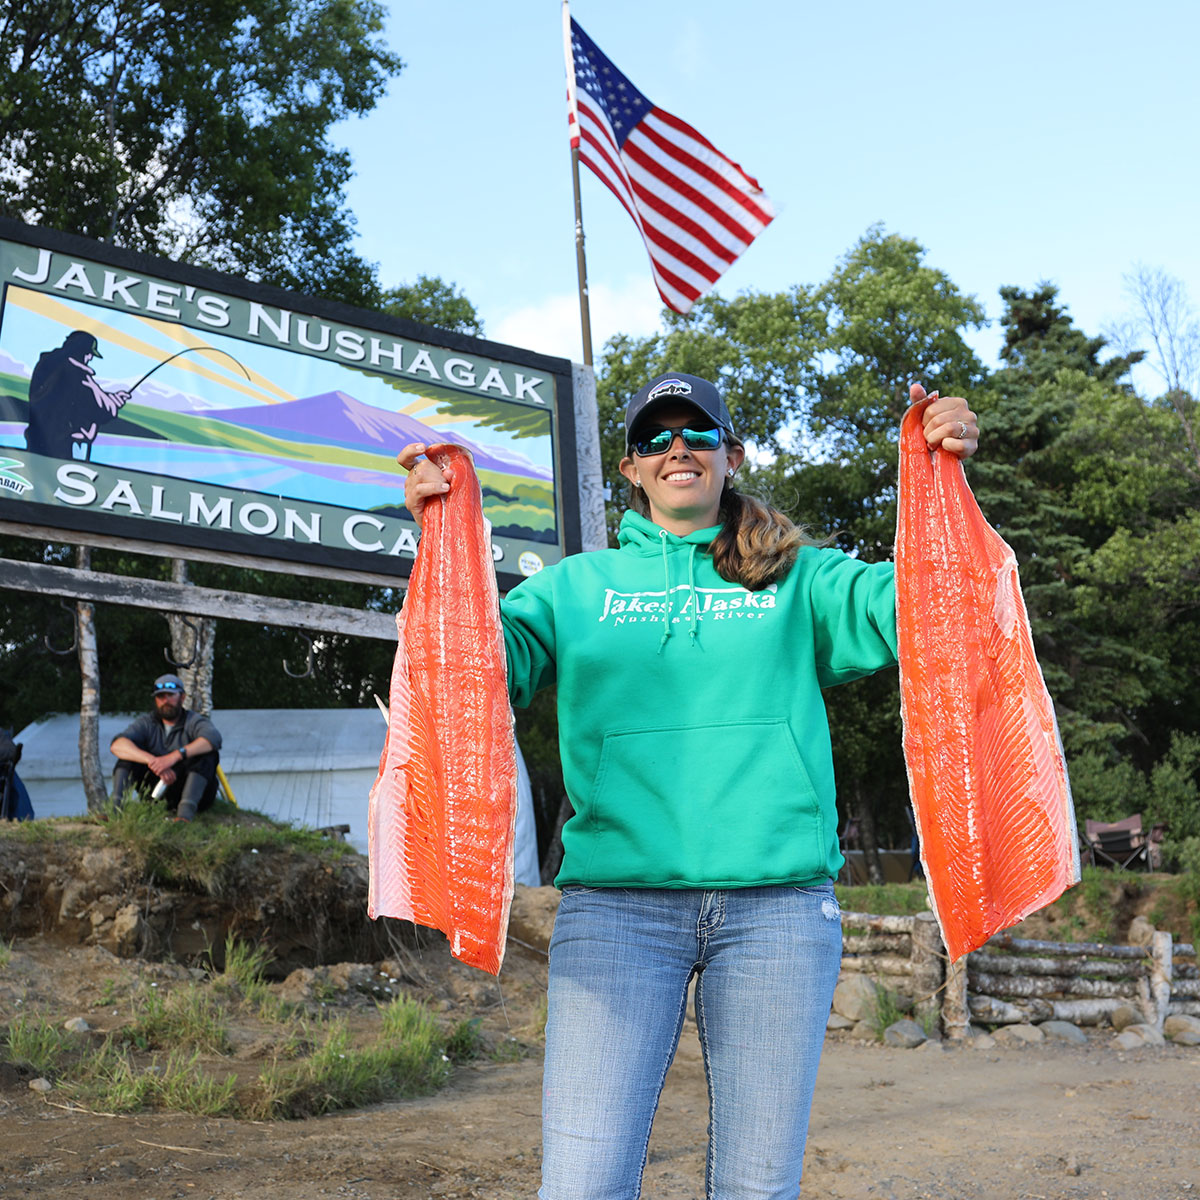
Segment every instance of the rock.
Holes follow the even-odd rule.
[[[1166,1037],[1173,1040],[1178,1040],[1178,1035],[1189,1032],[1200,1034],[1200,1018],[1184,1014],[1172,1014],[1164,1020],[1163,1032]]]
[[[142,917],[138,905],[131,903],[119,909],[114,916],[112,928],[106,939],[114,953],[120,957],[134,957],[140,948],[142,937]]]
[[[1200,1032],[1185,1031],[1175,1034],[1171,1039],[1173,1044],[1185,1046],[1200,1046]]]
[[[1041,1043],[1045,1041],[1045,1036],[1039,1027],[1028,1024],[1013,1024],[1000,1027],[993,1035],[996,1043],[1000,1045],[1013,1046],[1018,1046]]]
[[[886,1045],[899,1048],[910,1049],[916,1048],[927,1040],[925,1033],[920,1025],[910,1019],[903,1019],[890,1025],[884,1030],[883,1039]]]
[[[877,1031],[874,1025],[869,1021],[863,1020],[856,1023],[850,1031],[852,1036],[859,1039],[873,1041],[877,1039]]]
[[[1143,1022],[1143,1014],[1137,1009],[1130,1005],[1121,1005],[1113,1010],[1109,1016],[1110,1023],[1114,1029],[1121,1031],[1130,1025]]]
[[[916,1048],[917,1053],[928,1054],[946,1054],[946,1047],[942,1041],[936,1038],[929,1037]]]
[[[289,1003],[305,1003],[313,999],[313,991],[317,978],[316,972],[312,968],[302,967],[293,971],[283,980],[278,989],[278,998]]]
[[[30,1081],[28,1085],[30,1089],[36,1092],[44,1094],[51,1091],[53,1085],[45,1078],[40,1077]]]
[[[1144,1023],[1135,1023],[1127,1025],[1118,1038],[1118,1042],[1123,1048],[1134,1049],[1142,1045],[1165,1046],[1165,1040],[1162,1034],[1152,1026]],[[1126,1039],[1134,1039],[1132,1045]]]
[[[846,975],[836,986],[833,998],[832,1010],[853,1021],[860,1021],[874,1016],[876,1009],[878,987],[869,977],[858,973]]]
[[[995,1048],[997,1043],[994,1037],[986,1032],[980,1031],[974,1032],[968,1043],[971,1048],[978,1050],[990,1050]]]
[[[1127,935],[1127,941],[1129,945],[1138,946],[1149,946],[1152,942],[1156,931],[1154,926],[1145,916],[1135,916],[1130,924]]]
[[[1085,1033],[1077,1026],[1070,1022],[1059,1020],[1051,1020],[1042,1023],[1037,1027],[1047,1039],[1075,1044],[1087,1044],[1088,1039]]]
[[[559,890],[551,886],[539,887],[516,886],[512,900],[509,923],[509,936],[519,943],[542,952],[548,951],[560,897]]]
[[[75,1033],[85,1033],[90,1032],[92,1027],[83,1017],[76,1017],[66,1021],[63,1026],[65,1031]]]
[[[323,973],[329,985],[340,991],[358,991],[373,995],[377,972],[375,967],[369,964],[339,963],[325,968]]]
[[[835,1012],[831,1012],[826,1025],[828,1030],[844,1030],[852,1028],[856,1023],[849,1018]]]

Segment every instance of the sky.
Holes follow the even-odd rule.
[[[574,0],[570,12],[621,71],[653,102],[688,122],[759,180],[780,214],[715,288],[724,296],[820,283],[874,223],[924,245],[926,260],[983,305],[993,323],[971,339],[986,364],[998,361],[1000,286],[1054,282],[1075,323],[1092,336],[1131,311],[1123,277],[1143,264],[1179,278],[1200,309],[1200,71],[1200,0],[939,0],[810,2],[806,0]],[[433,274],[453,283],[475,304],[490,339],[581,361],[560,0],[389,0],[386,41],[407,64],[371,115],[336,126],[332,140],[350,150],[356,174],[348,190],[361,254],[377,264],[385,287]],[[644,336],[658,329],[661,309],[639,233],[614,196],[584,168],[582,201],[595,348],[616,333]]]

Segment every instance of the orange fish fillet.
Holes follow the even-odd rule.
[[[1079,879],[1078,839],[1066,767],[1054,711],[1037,662],[1013,552],[984,519],[966,481],[960,460],[946,451],[929,452],[920,418],[927,400],[906,412],[900,434],[899,512],[895,558],[903,743],[923,862],[934,908],[952,961],[985,943],[989,937],[1051,902]]]
[[[443,931],[454,957],[497,975],[503,959],[513,885],[513,859],[517,782],[512,716],[506,684],[506,661],[492,556],[482,512],[480,488],[469,455],[455,446],[432,447],[430,457],[453,474],[452,490],[425,506],[423,530],[404,605],[397,617],[398,641],[391,680],[388,734],[368,811],[369,915],[397,917]]]

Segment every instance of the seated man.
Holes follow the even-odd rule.
[[[187,822],[214,803],[217,790],[217,769],[222,739],[209,717],[184,708],[185,693],[182,681],[175,674],[165,674],[156,680],[153,687],[155,711],[140,716],[112,741],[110,749],[118,759],[113,778],[113,801],[120,806],[128,789],[153,779],[166,785],[165,797],[168,808],[176,813],[175,820]]]

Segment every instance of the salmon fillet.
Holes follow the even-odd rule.
[[[468,454],[455,446],[438,446],[430,449],[430,458],[453,475],[451,491],[425,505],[421,540],[403,607],[397,618],[398,641],[391,679],[387,735],[377,779],[370,794],[368,829],[369,915],[401,918],[445,932],[455,958],[497,975],[503,959],[513,886],[513,857],[517,785],[512,713],[508,698],[506,660],[491,549],[482,510],[480,487]]]
[[[1036,658],[1013,551],[985,521],[967,483],[961,462],[947,450],[929,451],[920,417],[933,396],[907,410],[900,433],[899,510],[895,556],[897,620],[904,750],[924,869],[934,909],[952,962],[1055,898],[1080,879],[1078,839],[1065,761],[1054,711]]]

